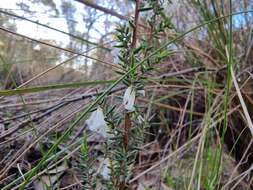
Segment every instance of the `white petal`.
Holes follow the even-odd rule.
[[[104,179],[109,180],[110,178],[110,170],[109,166],[110,166],[109,160],[107,157],[103,162],[103,163],[100,173],[103,177]]]
[[[33,49],[36,51],[40,51],[41,49],[40,45],[36,45]]]
[[[105,118],[102,110],[101,107],[98,107],[96,111],[92,112],[91,116],[90,117],[86,122],[88,126],[88,128],[92,131],[96,132],[103,136],[105,139],[107,136],[107,126],[106,122],[104,118]]]
[[[132,86],[130,86],[126,89],[123,99],[123,103],[126,110],[130,111],[134,111],[135,108],[134,107],[136,93]]]

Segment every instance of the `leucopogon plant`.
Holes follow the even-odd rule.
[[[86,137],[84,140],[82,148],[84,171],[84,189],[95,189],[97,184],[101,184],[106,189],[117,189],[121,190],[130,188],[128,182],[132,176],[135,162],[139,151],[145,140],[144,133],[150,127],[142,112],[142,108],[136,104],[136,97],[145,96],[145,92],[144,87],[147,82],[146,74],[153,70],[153,65],[168,56],[167,51],[162,50],[150,59],[146,60],[139,69],[134,69],[139,62],[153,52],[157,48],[152,45],[153,37],[146,36],[137,40],[137,24],[139,11],[147,11],[152,12],[151,17],[147,20],[152,29],[151,33],[157,38],[158,33],[168,28],[174,28],[169,19],[164,15],[161,3],[150,0],[141,6],[137,0],[136,7],[135,19],[128,22],[128,23],[117,28],[117,36],[118,43],[115,47],[118,54],[116,59],[121,67],[123,71],[117,71],[117,74],[124,76],[126,72],[132,71],[122,81],[126,88],[121,101],[124,111],[120,112],[116,111],[116,106],[106,104],[106,100],[97,106],[90,116],[86,123],[89,129],[94,132],[99,134],[104,140],[103,155],[103,160],[98,172],[93,169],[90,163],[95,161],[89,155],[89,149]],[[90,177],[97,173],[98,179]]]
[[[131,178],[134,164],[138,153],[138,149],[143,143],[143,137],[145,125],[143,117],[140,114],[139,108],[135,104],[136,96],[144,95],[143,85],[140,83],[137,70],[128,76],[124,81],[126,88],[121,101],[123,109],[121,113],[116,111],[116,106],[107,105],[105,101],[98,105],[96,109],[92,112],[90,116],[86,121],[89,130],[99,134],[104,139],[103,156],[104,157],[98,173],[100,178],[99,182],[107,189],[125,189],[127,186],[127,181]],[[121,60],[120,64],[124,70],[127,70],[134,66],[135,62],[137,62],[135,56],[138,52],[132,53],[129,48],[131,40],[130,29],[131,25],[127,26],[126,25],[117,30],[121,33],[118,36],[120,46],[116,45],[120,50],[119,60]],[[92,183],[93,179],[89,178],[97,172],[91,170],[90,162],[95,160],[89,158],[89,148],[86,140],[84,140],[82,148],[84,170],[87,171],[83,173],[84,177],[84,182],[86,189],[94,189],[98,181],[96,180]]]

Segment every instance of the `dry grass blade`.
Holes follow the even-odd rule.
[[[234,85],[237,93],[237,95],[239,99],[244,113],[247,121],[247,123],[253,137],[253,124],[251,119],[246,105],[241,93],[240,88],[238,84],[235,76],[234,71],[232,67],[230,67],[231,74],[233,82]]]

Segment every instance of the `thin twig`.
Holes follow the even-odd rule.
[[[98,5],[89,0],[74,0],[80,3],[85,4],[87,6],[89,6],[93,8],[103,12],[107,14],[109,14],[123,20],[128,20],[128,17],[120,14],[114,11]]]

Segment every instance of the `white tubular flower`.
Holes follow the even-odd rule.
[[[134,111],[135,108],[134,107],[136,92],[133,88],[132,84],[131,86],[129,86],[126,90],[123,98],[123,102],[125,109],[131,112]]]
[[[108,128],[106,123],[102,108],[99,106],[98,106],[97,110],[93,112],[92,112],[90,117],[86,122],[88,126],[88,127],[90,130],[95,132],[99,134],[105,138],[109,137],[108,136],[107,132]]]
[[[102,167],[100,171],[100,173],[105,180],[109,180],[110,178],[110,167],[109,169],[110,165],[110,162],[108,158],[104,159],[104,160],[102,164]]]

